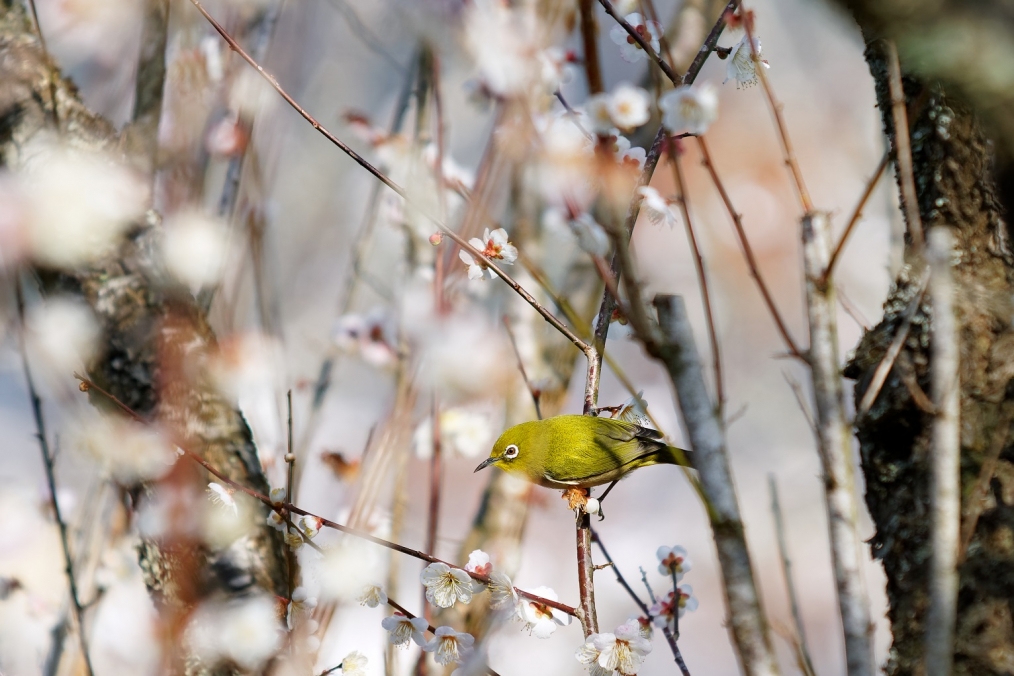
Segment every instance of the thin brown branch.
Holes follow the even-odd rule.
[[[772,513],[775,523],[779,554],[794,624],[795,638],[801,662],[806,676],[814,676],[815,672],[807,646],[806,635],[793,576],[791,559],[789,555],[784,518],[780,503],[776,479],[773,473],[769,473],[768,478]]]
[[[765,72],[765,67],[757,51],[757,43],[753,35],[752,21],[749,17],[743,22],[755,67],[755,71],[760,81],[774,118],[783,150],[785,161],[791,174],[805,215],[812,212],[814,207],[802,175],[788,132],[782,113],[782,106],[775,97],[773,90]]]
[[[515,336],[508,318],[505,314],[502,319],[505,328],[514,353],[518,363],[518,367],[524,381],[526,387],[532,399],[536,414],[537,419],[541,420],[542,416],[540,404],[540,393],[533,385],[530,380],[525,369],[522,357],[517,345]]]
[[[678,193],[677,202],[682,216],[692,253],[701,294],[712,355],[716,392],[716,399],[719,417],[721,416],[725,400],[724,382],[721,356],[711,297],[705,265],[690,214],[688,193],[679,158],[676,142],[670,138],[668,148],[669,159]]]
[[[831,255],[825,271],[821,279],[821,284],[826,284],[831,276],[852,231],[861,218],[863,210],[884,172],[890,160],[891,155],[889,151],[884,153],[874,173],[867,182],[863,192],[854,209],[850,218]]]
[[[792,337],[786,324],[779,311],[772,295],[760,272],[759,266],[753,252],[742,223],[742,218],[736,210],[711,158],[706,141],[703,137],[696,137],[702,154],[702,161],[713,181],[731,218],[742,251],[751,275],[755,281],[767,307],[789,351],[794,357],[802,359],[803,355],[798,346]]]
[[[60,508],[57,491],[54,456],[50,449],[41,399],[36,388],[29,361],[25,336],[25,318],[23,293],[20,280],[15,281],[15,290],[19,325],[19,333],[23,372],[27,387],[45,472],[50,503],[60,536],[61,548],[64,560],[64,571],[68,581],[69,594],[77,626],[79,641],[86,672],[89,676],[94,675],[86,634],[84,614],[76,579],[67,525]]]
[[[433,397],[431,415],[431,432],[432,454],[430,460],[430,495],[425,546],[425,551],[436,552],[441,496],[441,476],[442,472],[441,461],[442,446],[439,402],[435,393]],[[426,604],[424,596],[424,605],[427,615],[427,619],[430,619],[431,607]]]
[[[811,413],[808,409],[802,387],[798,380],[787,371],[783,371],[783,376],[793,393],[802,414],[812,432],[816,435],[817,431],[816,424]]]
[[[644,38],[631,24],[618,14],[609,0],[598,0],[605,10],[630,36],[641,48],[675,86],[679,86],[685,83],[683,79],[673,71],[672,67],[653,49],[649,41]]]
[[[902,320],[892,341],[875,371],[860,402],[857,413],[862,416],[869,411],[876,399],[901,350],[908,335],[912,321],[919,308],[929,280],[929,269],[925,268],[921,277],[917,291],[902,316]]]
[[[928,590],[930,604],[926,619],[925,648],[925,667],[927,676],[947,676],[951,675],[954,656],[959,578],[957,568],[959,552],[961,516],[961,491],[960,462],[961,446],[960,411],[961,407],[959,326],[955,314],[955,292],[951,269],[953,239],[948,226],[936,226],[929,231],[928,254],[930,277],[928,292],[933,310],[932,358],[931,367],[932,396],[936,412],[932,425],[931,477],[930,488],[931,538],[932,549]]]
[[[897,50],[893,41],[887,41],[886,45],[889,87],[892,107],[892,117],[894,128],[894,142],[896,162],[900,179],[902,200],[910,237],[915,250],[920,253],[924,246],[924,236],[915,184],[911,150],[911,144],[905,96]]]

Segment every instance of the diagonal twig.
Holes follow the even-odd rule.
[[[894,141],[896,162],[900,179],[903,205],[913,247],[918,252],[924,248],[924,236],[915,184],[905,96],[897,50],[893,41],[887,41],[886,46],[887,54],[888,78],[892,109],[892,118],[894,126]]]

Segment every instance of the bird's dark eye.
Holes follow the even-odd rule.
[[[504,457],[510,459],[517,457],[519,450],[517,445],[512,444],[507,446],[504,452]]]

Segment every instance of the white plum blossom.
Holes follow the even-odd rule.
[[[289,528],[289,530],[284,534],[283,539],[288,547],[294,551],[299,550],[305,543],[304,537],[300,532],[300,531],[294,528]]]
[[[360,599],[365,586],[383,578],[386,573],[387,561],[384,550],[375,544],[359,539],[346,537],[335,546],[325,547],[325,555],[314,574],[319,581],[321,595],[329,600],[356,601]],[[370,528],[371,534],[383,537],[387,534],[383,529]]]
[[[318,534],[323,523],[321,518],[313,515],[304,515],[299,522],[299,528],[307,538],[312,539]]]
[[[490,590],[490,608],[497,610],[508,606],[513,610],[518,604],[518,596],[509,577],[505,574],[498,571],[494,571],[489,575],[490,579],[489,592]]]
[[[492,571],[492,566],[489,555],[483,551],[477,549],[470,553],[468,562],[464,567],[465,571],[488,576]]]
[[[612,133],[616,126],[613,121],[610,111],[610,106],[611,96],[604,92],[593,95],[587,99],[584,105],[585,114],[582,121],[586,121],[593,133],[605,135]]]
[[[512,266],[518,256],[518,249],[510,243],[506,231],[502,228],[498,228],[492,231],[486,228],[482,239],[472,238],[468,243],[487,259]],[[459,257],[468,267],[468,279],[481,279],[484,270],[488,272],[491,279],[495,277],[494,273],[483,260],[477,260],[465,250],[460,250]]]
[[[278,505],[286,502],[287,495],[287,491],[285,487],[270,488],[269,498],[272,504]]]
[[[646,157],[646,152],[644,148],[640,147],[633,147],[625,150],[621,153],[617,150],[617,158],[621,165],[629,165],[633,167],[639,172],[644,168]]]
[[[474,59],[484,87],[496,96],[512,96],[540,90],[550,93],[556,89],[566,76],[559,50],[545,48],[538,40],[544,33],[534,10],[528,3],[513,7],[498,0],[477,0],[471,3],[465,18],[464,33],[466,47]]]
[[[610,37],[614,43],[620,46],[621,57],[627,62],[636,63],[646,58],[646,54],[636,40],[620,25],[615,25],[610,32]],[[625,15],[625,19],[644,40],[649,43],[652,49],[658,54],[660,48],[660,39],[661,32],[658,24],[652,21],[643,19],[640,13],[636,13]]]
[[[692,568],[692,563],[688,556],[687,550],[681,546],[674,546],[672,547],[662,546],[657,549],[656,555],[660,562],[658,568],[659,573],[671,578],[674,574],[677,581],[681,580],[686,572],[689,572]]]
[[[472,458],[488,452],[492,440],[493,432],[488,414],[462,407],[444,409],[439,415],[441,445],[444,450],[449,449],[463,457]],[[416,429],[413,438],[413,444],[416,455],[423,460],[432,457],[433,447],[432,416],[427,416]]]
[[[554,633],[558,626],[565,626],[571,623],[571,616],[564,612],[527,597],[523,597],[517,607],[517,612],[519,617],[533,635],[543,639],[548,638]],[[558,601],[558,596],[553,589],[546,587],[539,587],[529,591],[534,595],[552,601]]]
[[[666,597],[655,602],[650,609],[650,613],[656,626],[663,627],[669,626],[670,630],[675,628],[675,617],[681,617],[688,611],[695,611],[699,604],[697,599],[693,594],[692,587],[686,583],[678,586],[675,592],[670,591]]]
[[[267,525],[281,532],[285,531],[287,525],[283,517],[276,511],[272,510],[269,513],[266,519]]]
[[[170,443],[152,427],[118,416],[95,415],[77,427],[75,433],[76,447],[85,451],[102,465],[105,471],[121,484],[129,485],[141,481],[155,479],[164,475],[175,462],[177,455]]]
[[[199,288],[213,284],[219,280],[223,271],[228,247],[228,234],[226,226],[221,222],[198,212],[188,211],[177,214],[166,220],[164,226],[163,261],[169,273],[188,288]]]
[[[425,652],[434,652],[434,659],[440,664],[459,663],[469,653],[474,642],[474,637],[467,633],[457,632],[449,626],[442,626],[437,628],[434,637],[422,647]]]
[[[613,633],[593,634],[587,638],[586,643],[577,652],[575,656],[582,663],[593,665],[592,673],[597,675],[617,672],[623,676],[635,676],[645,656],[651,652],[651,643],[642,636],[637,619],[632,619],[616,628]]]
[[[223,507],[235,514],[239,513],[236,501],[233,495],[234,489],[229,489],[216,482],[212,482],[208,484],[207,493],[212,503]]]
[[[426,589],[425,594],[427,600],[439,608],[449,608],[459,601],[466,604],[470,602],[473,595],[480,592],[484,589],[483,585],[473,580],[463,569],[453,568],[442,562],[430,563],[422,572],[420,578]]]
[[[358,600],[363,605],[373,608],[388,604],[388,598],[382,587],[376,584],[366,584],[363,588]]]
[[[748,36],[744,35],[742,39],[731,48],[731,52],[727,58],[727,74],[724,82],[734,79],[737,83],[737,88],[747,88],[756,84],[758,80],[756,65],[758,61],[766,68],[770,67],[768,63],[760,59],[761,53],[761,44],[759,38],[754,37],[754,45],[756,53],[757,62],[751,51]]]
[[[83,302],[70,296],[55,296],[32,307],[26,318],[27,337],[30,347],[45,363],[47,373],[61,379],[66,378],[83,364],[87,365],[98,353],[101,329],[93,311]]]
[[[340,667],[342,676],[366,676],[368,660],[366,656],[357,651],[353,651],[344,657],[340,663]]]
[[[663,125],[672,134],[688,133],[695,135],[703,135],[718,116],[718,92],[709,82],[699,85],[685,85],[668,92],[660,97],[658,105],[663,117]]]
[[[424,618],[410,618],[400,613],[395,613],[381,621],[382,627],[389,632],[388,638],[390,643],[399,647],[407,646],[409,641],[413,641],[418,645],[422,646],[426,644],[424,633],[429,626]]]
[[[317,598],[311,596],[305,587],[300,586],[295,588],[292,593],[291,600],[288,605],[287,614],[287,625],[291,631],[297,623],[309,619],[317,605]]]
[[[625,83],[617,86],[609,96],[607,103],[607,112],[614,125],[621,130],[630,130],[645,124],[650,118],[649,106],[651,99],[648,93],[642,88]]]
[[[234,663],[246,671],[255,671],[277,651],[282,642],[282,634],[274,599],[266,596],[256,596],[237,601],[205,603],[192,615],[186,630],[186,639],[194,651],[205,662],[212,664],[227,660]]]
[[[673,228],[678,222],[676,211],[674,207],[675,202],[664,197],[655,189],[649,186],[641,186],[637,192],[643,197],[642,208],[646,210],[646,214],[652,224],[658,224],[663,223]]]

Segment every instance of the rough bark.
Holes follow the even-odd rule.
[[[950,227],[956,244],[953,265],[961,361],[961,478],[964,516],[982,510],[960,571],[954,674],[1007,674],[1014,671],[1014,625],[1011,605],[1014,598],[1014,447],[1008,438],[1014,395],[1014,333],[1011,329],[1011,295],[1014,278],[1007,228],[996,192],[993,171],[993,146],[973,108],[936,83],[931,84],[906,76],[904,83],[909,104],[910,134],[918,205],[925,230],[938,226]],[[921,673],[923,656],[930,556],[930,454],[933,414],[916,403],[930,386],[932,311],[924,298],[916,311],[902,352],[870,410],[856,422],[867,489],[866,500],[877,529],[870,545],[885,567],[894,641],[887,666],[889,676]],[[919,275],[907,266],[900,274],[885,303],[883,321],[864,335],[845,373],[854,380],[857,405],[912,302],[919,294]],[[894,146],[886,68],[878,22],[868,20],[864,7],[856,11],[869,46],[866,54],[874,79],[885,130]],[[981,502],[968,500],[991,453],[1000,453],[994,472],[987,466],[990,490]]]
[[[235,481],[266,493],[268,489],[248,427],[240,412],[207,381],[202,369],[193,367],[195,359],[215,348],[215,336],[189,294],[174,293],[163,281],[153,257],[160,234],[160,218],[152,211],[143,222],[137,224],[114,254],[74,273],[38,270],[46,290],[78,294],[90,305],[104,328],[102,353],[87,367],[90,378],[144,418],[161,426],[177,440]],[[23,146],[38,134],[51,133],[50,91],[55,91],[60,110],[60,140],[76,147],[114,151],[122,144],[113,127],[82,104],[72,83],[62,78],[54,64],[47,62],[20,6],[0,3],[0,168],[18,169]],[[279,535],[264,524],[265,508],[256,504],[257,526],[226,549],[217,552],[193,540],[180,542],[144,541],[138,551],[147,586],[160,606],[174,617],[181,617],[191,605],[207,597],[225,598],[258,588],[270,594],[285,595],[284,555]],[[168,481],[194,481],[199,490],[209,479],[181,459]],[[104,408],[113,408],[105,396],[92,392],[93,403]],[[133,495],[142,500],[147,490],[141,486]],[[57,78],[51,90],[49,77]]]

